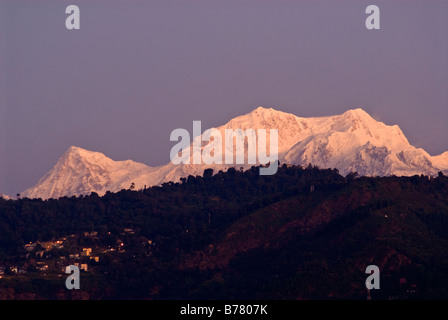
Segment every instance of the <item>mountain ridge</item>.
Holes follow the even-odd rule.
[[[12,199],[10,196],[3,194],[0,193],[0,198],[3,198],[4,200],[8,200]]]
[[[448,151],[436,156],[429,155],[424,149],[416,148],[411,145],[398,125],[388,125],[374,119],[362,108],[350,109],[339,115],[319,117],[301,117],[271,108],[258,107],[250,112],[234,118],[218,128],[224,138],[224,129],[268,129],[278,129],[278,158],[280,162],[305,166],[310,163],[322,168],[336,168],[344,175],[353,172],[367,176],[387,176],[391,175],[408,176],[417,174],[435,175],[440,171],[448,171]],[[175,165],[170,162],[164,165],[152,167],[131,160],[115,161],[100,153],[71,146],[48,173],[42,177],[34,187],[28,189],[21,194],[25,197],[49,199],[64,196],[83,195],[95,192],[102,196],[106,191],[114,192],[128,188],[132,185],[137,189],[158,185],[170,181],[177,182],[184,177],[202,175],[205,169],[210,168],[216,173],[220,170],[224,171],[231,167],[247,169],[253,166],[246,163],[229,165],[223,164],[183,164]],[[209,144],[204,143],[202,149]]]

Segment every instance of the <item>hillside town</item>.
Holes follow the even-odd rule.
[[[118,259],[129,251],[150,256],[154,245],[153,241],[140,236],[134,237],[135,231],[130,228],[125,228],[118,234],[112,234],[111,232],[101,233],[97,231],[85,232],[79,235],[73,234],[58,238],[46,241],[39,241],[26,243],[19,251],[20,255],[13,257],[8,257],[8,259],[0,259],[0,279],[11,279],[19,277],[35,276],[44,277],[61,277],[65,275],[66,267],[72,265],[78,266],[81,272],[99,272],[97,268],[106,265],[105,261],[110,262]]]

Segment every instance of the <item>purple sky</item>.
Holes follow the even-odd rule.
[[[214,0],[112,1],[75,1],[0,0],[0,193],[14,195],[34,185],[71,145],[102,152],[115,160],[132,159],[152,166],[169,162],[169,152],[173,144],[168,138],[174,128],[191,129],[193,120],[202,120],[203,128],[220,125],[259,106],[272,107],[301,116],[321,116],[341,113],[350,108],[361,107],[377,119],[389,124],[398,124],[413,145],[423,148],[433,155],[448,150],[448,1],[361,1]],[[374,3],[381,8],[381,30],[368,31],[365,27],[365,7]],[[65,6],[77,4],[81,12],[81,30],[70,31],[65,28]]]

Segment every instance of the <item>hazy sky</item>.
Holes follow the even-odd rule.
[[[377,119],[391,125],[398,124],[413,145],[423,148],[434,156],[448,149],[448,1],[353,0],[349,1],[224,0],[100,1],[61,0],[41,1],[0,0],[0,192],[13,195],[34,185],[71,145],[102,152],[115,160],[131,159],[150,165],[159,165],[169,161],[169,151],[174,144],[168,140],[174,128],[192,129],[192,120],[202,120],[204,128],[220,125],[259,106],[272,107],[301,116],[319,116],[339,114],[350,108],[361,107]],[[377,4],[381,11],[381,30],[367,30],[365,8],[370,4]],[[81,30],[67,30],[65,7],[71,4],[79,5]]]

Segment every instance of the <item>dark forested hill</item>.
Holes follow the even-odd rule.
[[[0,267],[22,266],[25,271],[20,277],[12,274],[0,280],[0,298],[36,298],[63,299],[77,297],[75,293],[65,289],[63,280],[35,271],[36,255],[25,252],[24,245],[29,242],[44,241],[73,235],[80,245],[89,244],[98,247],[100,262],[93,265],[83,277],[82,297],[95,299],[122,298],[159,299],[365,299],[367,294],[364,282],[367,276],[364,272],[367,265],[376,264],[381,270],[381,289],[370,292],[372,299],[448,299],[448,177],[429,178],[424,176],[368,178],[351,174],[344,178],[335,170],[282,166],[274,176],[259,176],[257,167],[243,173],[233,169],[215,174],[207,170],[202,177],[189,177],[180,182],[137,191],[125,190],[100,197],[95,194],[85,197],[43,201],[34,199],[0,200]],[[56,265],[55,257],[69,256],[74,244],[48,256],[45,263]],[[125,248],[115,255],[104,249],[119,242]],[[94,231],[98,233],[95,241],[82,238],[83,233]],[[132,230],[132,235],[123,235],[125,229]],[[141,243],[151,243],[150,249]]]

